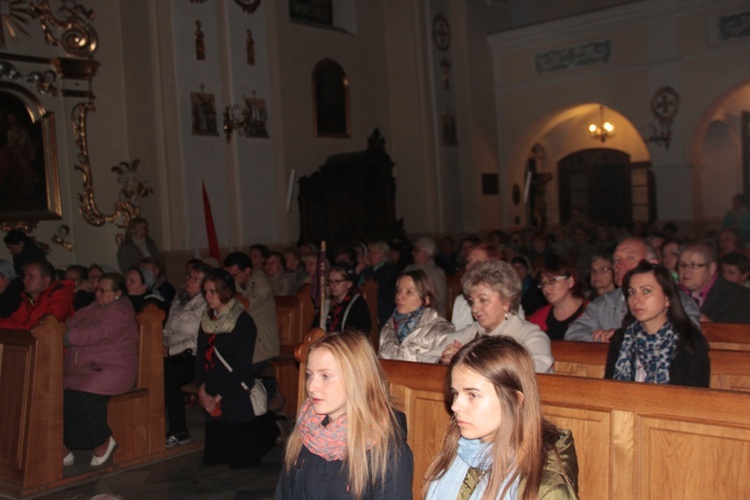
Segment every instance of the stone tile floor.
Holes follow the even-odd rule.
[[[35,498],[49,500],[87,500],[96,495],[106,493],[117,495],[126,500],[197,499],[216,499],[259,500],[272,499],[283,459],[284,445],[279,443],[264,459],[261,466],[240,470],[233,470],[226,466],[201,467],[202,452],[203,426],[202,416],[198,408],[194,406],[187,410],[188,425],[193,443],[186,445],[185,449],[194,448],[190,452],[152,464],[122,471],[117,471],[82,482],[58,491],[41,495]],[[95,469],[87,465],[92,452],[76,452],[76,465],[66,468],[65,477],[88,473]]]

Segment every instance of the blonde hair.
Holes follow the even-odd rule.
[[[347,448],[344,462],[348,470],[348,483],[355,498],[360,498],[369,485],[374,490],[377,485],[384,485],[389,463],[396,463],[399,450],[397,443],[401,436],[397,429],[398,425],[390,398],[388,384],[379,362],[367,337],[358,332],[347,331],[327,335],[310,345],[308,354],[317,349],[328,349],[337,363],[346,394],[347,438]],[[303,444],[296,426],[287,443],[284,462],[287,473],[296,465]]]
[[[546,458],[546,449],[554,449],[554,442],[557,438],[554,427],[543,420],[541,409],[541,403],[532,360],[525,348],[510,337],[481,336],[466,345],[456,354],[451,362],[446,379],[446,400],[451,403],[454,397],[450,391],[452,373],[456,367],[461,366],[483,377],[493,384],[501,406],[500,425],[492,439],[493,449],[492,463],[483,499],[492,499],[503,497],[518,477],[523,485],[518,499],[531,500],[537,497]],[[456,457],[460,431],[453,417],[446,431],[441,449],[428,468],[422,492],[426,494],[431,482],[442,478]],[[500,486],[508,476],[505,488],[500,492]]]
[[[506,300],[510,303],[510,311],[514,313],[518,313],[522,291],[522,284],[517,271],[508,263],[504,261],[493,260],[479,263],[466,272],[461,279],[462,291],[467,298],[470,294],[471,290],[480,285],[485,285],[497,292]]]

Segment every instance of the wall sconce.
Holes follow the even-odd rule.
[[[600,119],[598,125],[594,123],[590,124],[588,128],[592,139],[599,140],[603,143],[608,139],[610,139],[615,136],[615,127],[611,123],[604,120],[604,107],[600,105]]]

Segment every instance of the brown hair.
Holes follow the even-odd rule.
[[[512,338],[504,336],[480,336],[463,347],[452,359],[446,379],[446,401],[450,404],[453,400],[451,381],[454,369],[460,366],[472,371],[493,384],[501,406],[501,424],[492,439],[493,447],[492,463],[483,499],[492,499],[503,497],[518,477],[524,484],[518,498],[525,500],[536,499],[547,457],[547,450],[554,449],[554,443],[559,432],[542,418],[541,403],[532,360],[527,350]],[[442,478],[456,457],[461,433],[454,417],[452,418],[446,431],[441,449],[428,468],[422,491],[423,495],[427,493],[431,482]],[[502,493],[500,487],[507,476],[508,480]]]
[[[405,277],[410,277],[413,281],[420,298],[422,299],[422,306],[435,308],[437,304],[437,295],[434,284],[430,277],[423,271],[418,269],[417,269],[409,271],[406,271],[400,274],[397,281],[397,287],[401,279]]]

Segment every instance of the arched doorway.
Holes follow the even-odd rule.
[[[611,225],[631,227],[635,221],[652,222],[655,218],[655,199],[653,175],[650,169],[650,162],[642,162],[632,163],[628,153],[614,149],[604,148],[595,148],[578,151],[570,154],[558,161],[560,218],[563,224],[571,220],[571,212],[575,209],[579,210],[584,220]]]

